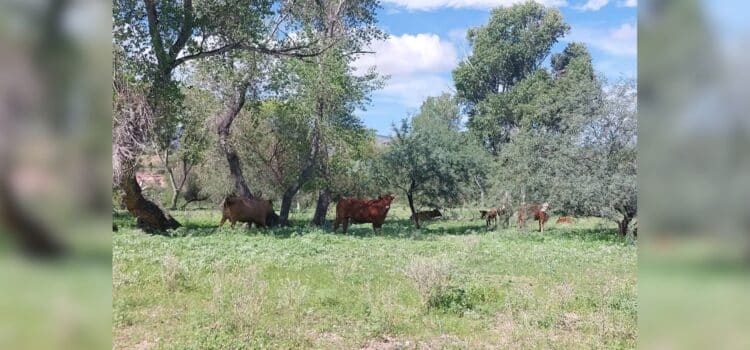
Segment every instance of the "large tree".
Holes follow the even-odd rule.
[[[569,31],[569,25],[565,23],[558,9],[544,7],[534,1],[493,10],[489,21],[486,25],[468,30],[467,38],[472,47],[472,54],[453,71],[453,76],[457,93],[468,114],[468,126],[490,152],[496,155],[504,143],[508,142],[513,129],[517,127],[521,118],[518,114],[528,112],[520,109],[533,97],[529,95],[547,89],[551,79],[548,74],[539,71],[545,59],[549,56],[552,46]]]
[[[423,104],[420,111],[410,122],[403,120],[400,126],[394,127],[395,137],[383,156],[382,171],[377,172],[381,181],[389,186],[398,190],[406,196],[416,227],[420,229],[420,223],[416,214],[419,205],[438,206],[449,206],[458,201],[462,200],[467,188],[473,185],[473,179],[484,174],[485,162],[483,158],[484,152],[475,142],[459,129],[460,114],[452,96],[445,94],[438,97],[428,98]]]

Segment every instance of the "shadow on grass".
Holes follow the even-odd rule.
[[[346,236],[357,238],[382,237],[397,239],[430,239],[437,236],[458,236],[476,234],[500,234],[532,241],[544,241],[550,239],[572,239],[592,241],[621,242],[625,240],[618,235],[616,228],[604,227],[587,227],[579,228],[572,226],[548,226],[543,234],[538,232],[534,227],[529,226],[524,230],[520,230],[514,224],[507,228],[501,226],[486,227],[483,220],[468,220],[464,221],[450,220],[435,220],[422,223],[422,229],[416,230],[413,221],[403,218],[387,220],[381,230],[373,232],[372,224],[359,224],[349,225]],[[261,235],[279,238],[288,238],[308,234],[313,232],[344,235],[342,226],[333,233],[333,222],[328,219],[323,227],[316,227],[310,224],[309,220],[291,219],[290,226],[270,228],[249,227],[244,223],[237,223],[233,229],[227,222],[223,227],[218,227],[218,222],[213,222],[209,220],[188,220],[182,219],[182,227],[168,233],[164,236],[176,238],[183,237],[202,237],[220,233],[225,234]],[[113,220],[119,227],[136,228],[135,219],[126,212],[114,212]]]

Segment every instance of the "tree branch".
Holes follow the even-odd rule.
[[[169,54],[170,59],[174,61],[179,53],[185,46],[191,35],[193,31],[193,11],[192,0],[184,0],[183,11],[183,22],[180,33],[177,39],[170,49]]]
[[[153,48],[156,55],[159,66],[166,65],[167,61],[166,53],[165,53],[161,36],[159,32],[158,23],[158,17],[156,7],[154,0],[145,0],[145,5],[147,13],[149,34],[150,35]]]

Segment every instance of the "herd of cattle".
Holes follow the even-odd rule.
[[[336,208],[336,215],[333,225],[334,233],[341,224],[345,234],[350,223],[371,223],[375,232],[382,227],[393,200],[396,198],[389,194],[373,199],[360,199],[345,197],[338,200]],[[228,220],[233,228],[238,221],[250,225],[254,224],[259,227],[276,226],[279,222],[279,217],[274,211],[271,201],[262,199],[233,196],[228,196],[220,204],[222,215],[220,227]],[[525,227],[527,217],[539,222],[539,231],[544,233],[544,225],[549,219],[549,204],[545,202],[540,204],[523,204],[517,211],[517,222],[520,227]],[[480,210],[480,217],[486,221],[487,228],[497,224],[498,218],[507,229],[514,210],[507,204],[500,207],[487,210]],[[442,213],[437,209],[417,212],[416,216],[418,221],[430,220],[442,217]],[[559,218],[555,223],[559,224],[573,222],[573,218],[564,216]]]

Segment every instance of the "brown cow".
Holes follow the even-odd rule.
[[[273,226],[277,223],[278,215],[275,214],[271,201],[255,198],[248,198],[236,196],[228,196],[221,202],[220,207],[222,211],[222,218],[220,224],[221,228],[227,219],[231,222],[231,227],[234,227],[237,221],[248,223],[248,226],[255,224],[259,227]]]
[[[442,213],[437,209],[433,209],[435,210],[416,212],[417,218],[420,222],[426,220],[431,220],[438,217],[442,217]],[[411,221],[412,220],[414,219],[414,215],[410,216]]]
[[[490,227],[491,224],[496,224],[497,214],[498,214],[496,209],[491,209],[485,212],[487,213],[485,215],[486,219],[486,223],[487,227]]]
[[[545,202],[541,204],[533,204],[529,205],[521,206],[518,211],[518,221],[519,227],[525,227],[525,224],[527,211],[531,211],[533,216],[533,220],[537,220],[539,223],[539,232],[544,232],[544,226],[545,222],[550,218],[547,212],[549,208],[549,204]]]
[[[556,224],[573,223],[575,218],[569,217],[564,216],[557,219]]]
[[[343,224],[343,232],[346,234],[350,218],[353,223],[372,223],[373,227],[373,231],[380,229],[384,222],[387,214],[390,208],[391,203],[395,197],[389,194],[373,200],[363,200],[352,198],[342,198],[338,201],[336,209],[336,217],[334,223],[334,233],[340,224]]]

